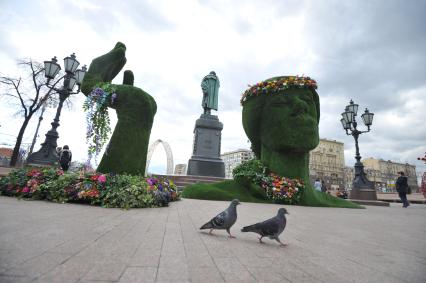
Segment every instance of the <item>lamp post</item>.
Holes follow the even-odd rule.
[[[46,102],[44,105],[43,103],[41,114],[40,114],[36,130],[33,138],[29,152],[29,157],[32,154],[36,140],[38,135],[38,130],[39,132],[40,125],[43,119],[43,116],[47,106]]]
[[[33,152],[34,146],[38,137],[38,132],[40,127],[41,121],[42,123],[44,113],[47,107],[48,108],[55,108],[57,107],[56,103],[57,105],[56,101],[50,100],[48,100],[43,104],[41,114],[40,114],[38,122],[34,136],[32,141],[28,155],[29,157]]]
[[[52,128],[46,134],[46,138],[40,150],[30,155],[27,160],[27,164],[46,165],[52,165],[58,162],[58,156],[56,151],[58,135],[57,129],[59,126],[59,119],[64,102],[70,95],[79,93],[81,84],[85,75],[87,69],[85,65],[80,69],[76,70],[79,64],[74,53],[64,59],[65,75],[52,85],[49,84],[56,76],[59,72],[61,68],[57,61],[56,56],[50,61],[45,61],[44,63],[45,75],[48,80],[47,81],[46,86],[55,91],[59,94],[59,102],[54,120],[51,124]],[[63,86],[59,89],[56,88],[56,84],[63,78]],[[78,88],[77,91],[72,91],[77,83]]]
[[[342,114],[341,122],[344,130],[345,130],[347,135],[352,135],[355,141],[356,153],[355,157],[356,161],[354,168],[355,174],[350,193],[350,199],[371,200],[377,200],[377,196],[375,188],[373,182],[369,181],[364,171],[364,167],[361,161],[361,157],[359,151],[358,139],[361,134],[365,133],[370,131],[370,127],[372,124],[374,114],[372,113],[366,108],[364,113],[361,116],[364,123],[367,127],[367,131],[361,131],[357,129],[358,124],[356,120],[358,109],[358,104],[355,104],[351,99],[349,105],[346,106],[345,110]]]

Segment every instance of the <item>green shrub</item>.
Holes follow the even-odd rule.
[[[242,163],[233,169],[233,174],[234,180],[241,184],[245,186],[249,186],[252,183],[259,183],[259,182],[262,178],[266,172],[266,167],[262,164],[260,160],[256,159],[253,159]]]
[[[101,192],[100,205],[106,207],[119,207],[127,209],[129,208],[144,207],[155,207],[155,199],[153,194],[148,193],[148,183],[142,178],[138,176],[124,175],[115,175],[108,180],[105,185],[106,189]]]

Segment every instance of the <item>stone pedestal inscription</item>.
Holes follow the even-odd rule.
[[[219,120],[217,116],[208,114],[202,114],[200,118],[196,122],[194,130],[194,134],[193,151],[192,156],[188,163],[187,175],[210,176],[221,177],[225,177],[224,162],[220,159],[221,137],[221,130],[223,129],[223,125]]]

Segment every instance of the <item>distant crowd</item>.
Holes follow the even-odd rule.
[[[331,189],[326,186],[324,181],[319,179],[316,179],[314,183],[314,189],[320,192],[324,193],[331,194]],[[345,189],[337,188],[336,192],[336,196],[340,198],[347,199],[348,197],[347,191]]]

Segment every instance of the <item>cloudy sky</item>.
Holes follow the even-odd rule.
[[[224,127],[222,134],[222,152],[249,147],[241,122],[240,96],[249,85],[276,75],[307,75],[317,80],[321,106],[320,137],[344,142],[346,165],[354,165],[354,140],[345,134],[340,125],[341,114],[351,98],[359,104],[361,111],[366,107],[375,114],[371,132],[360,137],[360,155],[415,164],[420,171],[426,169],[416,158],[426,152],[426,121],[424,112],[426,108],[426,1],[395,1],[391,0],[373,1],[295,1],[291,0],[235,1],[142,1],[46,0],[40,1],[0,0],[0,73],[17,77],[22,71],[16,67],[17,59],[28,57],[41,62],[56,56],[63,58],[74,52],[81,63],[89,65],[92,59],[107,52],[119,41],[127,45],[127,63],[123,70],[132,70],[135,75],[135,86],[142,88],[154,97],[158,106],[151,135],[151,143],[158,139],[166,140],[172,148],[175,163],[186,163],[191,156],[194,122],[202,114],[201,102],[202,94],[200,86],[202,78],[212,70],[216,71],[221,83],[218,116]],[[73,97],[72,109],[64,109],[61,118],[58,144],[69,144],[76,160],[86,160],[85,127],[85,115],[82,109],[83,94]],[[0,100],[0,144],[13,144],[23,119],[12,115],[17,111],[10,101]],[[159,148],[155,151],[150,168],[151,172],[166,173],[166,157],[163,149]],[[36,149],[40,146],[53,118],[54,110],[50,108],[43,121]],[[26,131],[24,142],[30,143],[34,134],[37,120],[36,116]],[[113,82],[119,84],[122,80],[121,72]],[[115,125],[116,115],[111,111],[110,115]]]

